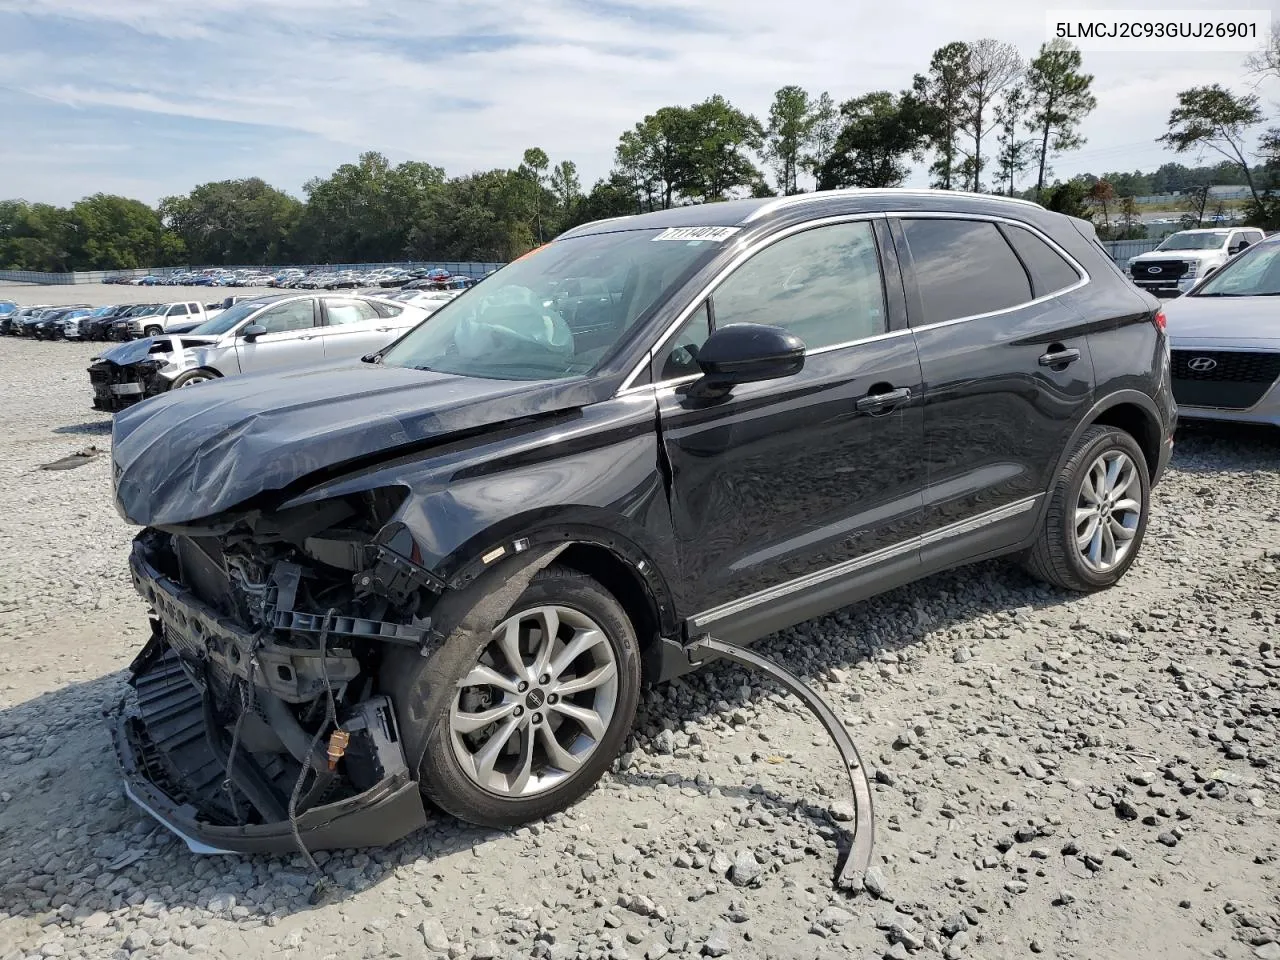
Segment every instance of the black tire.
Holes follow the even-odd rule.
[[[170,390],[175,390],[179,388],[187,386],[191,381],[196,380],[203,381],[217,379],[218,375],[214,371],[203,368],[198,368],[193,370],[185,372],[175,379],[170,386]]]
[[[1024,557],[1024,567],[1035,577],[1058,587],[1078,592],[1091,592],[1107,588],[1117,583],[1137,557],[1146,528],[1150,504],[1150,480],[1146,459],[1136,440],[1127,432],[1111,426],[1095,425],[1084,432],[1049,491],[1049,501],[1038,541]],[[1099,458],[1113,452],[1123,452],[1135,466],[1140,490],[1140,511],[1135,532],[1127,553],[1108,570],[1097,570],[1087,564],[1076,541],[1075,510],[1090,469]]]
[[[144,328],[143,333],[143,337],[155,337],[163,335],[163,328],[154,325]]]
[[[553,565],[539,572],[499,622],[524,610],[547,604],[572,608],[593,619],[605,635],[616,659],[618,684],[612,717],[593,752],[576,771],[547,790],[525,797],[502,796],[484,789],[465,772],[453,748],[450,718],[454,698],[450,695],[442,705],[419,768],[420,789],[426,798],[444,811],[460,819],[483,826],[505,828],[533,821],[569,807],[590,791],[620,751],[634,721],[640,690],[640,653],[634,629],[619,602],[592,578],[574,570]],[[452,636],[427,662],[418,657],[418,669],[434,676],[434,682],[454,687],[472,670],[490,642],[488,633],[481,637],[465,633]]]

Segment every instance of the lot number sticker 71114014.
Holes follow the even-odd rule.
[[[669,228],[651,239],[655,241],[724,241],[738,232],[741,228],[729,226],[701,226],[693,227]]]

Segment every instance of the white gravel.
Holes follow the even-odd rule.
[[[836,843],[849,804],[833,748],[808,713],[755,676],[722,664],[647,696],[637,735],[615,772],[571,812],[508,834],[474,829],[445,818],[389,849],[319,857],[335,891],[318,906],[300,859],[195,857],[122,797],[99,709],[120,691],[126,665],[145,637],[146,614],[125,573],[130,530],[111,508],[105,455],[71,471],[41,471],[38,466],[109,439],[109,420],[91,411],[85,365],[100,346],[0,338],[0,392],[6,455],[0,462],[0,960],[43,957],[132,958],[291,956],[302,958],[766,958],[919,957],[1280,958],[1280,434],[1183,431],[1138,563],[1117,589],[1083,599],[1044,589],[1007,564],[988,564],[938,577],[772,637],[761,648],[811,678],[845,719],[875,772],[878,845],[870,892],[848,897],[831,889]]]

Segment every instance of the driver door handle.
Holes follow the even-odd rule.
[[[910,399],[911,395],[910,389],[905,387],[894,389],[879,393],[869,394],[857,400],[855,405],[857,410],[863,412],[871,412],[880,411]]]
[[[310,340],[315,339],[316,335],[302,335],[297,339],[304,340]]]
[[[1066,366],[1080,359],[1082,353],[1077,349],[1066,349],[1060,348],[1051,350],[1038,358],[1039,366],[1048,367]]]

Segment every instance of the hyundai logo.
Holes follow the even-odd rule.
[[[1202,373],[1214,370],[1219,365],[1215,359],[1208,357],[1196,357],[1188,361],[1188,368],[1193,371]]]
[[[1147,273],[1153,275],[1162,273],[1162,268],[1158,266],[1147,267]]]

